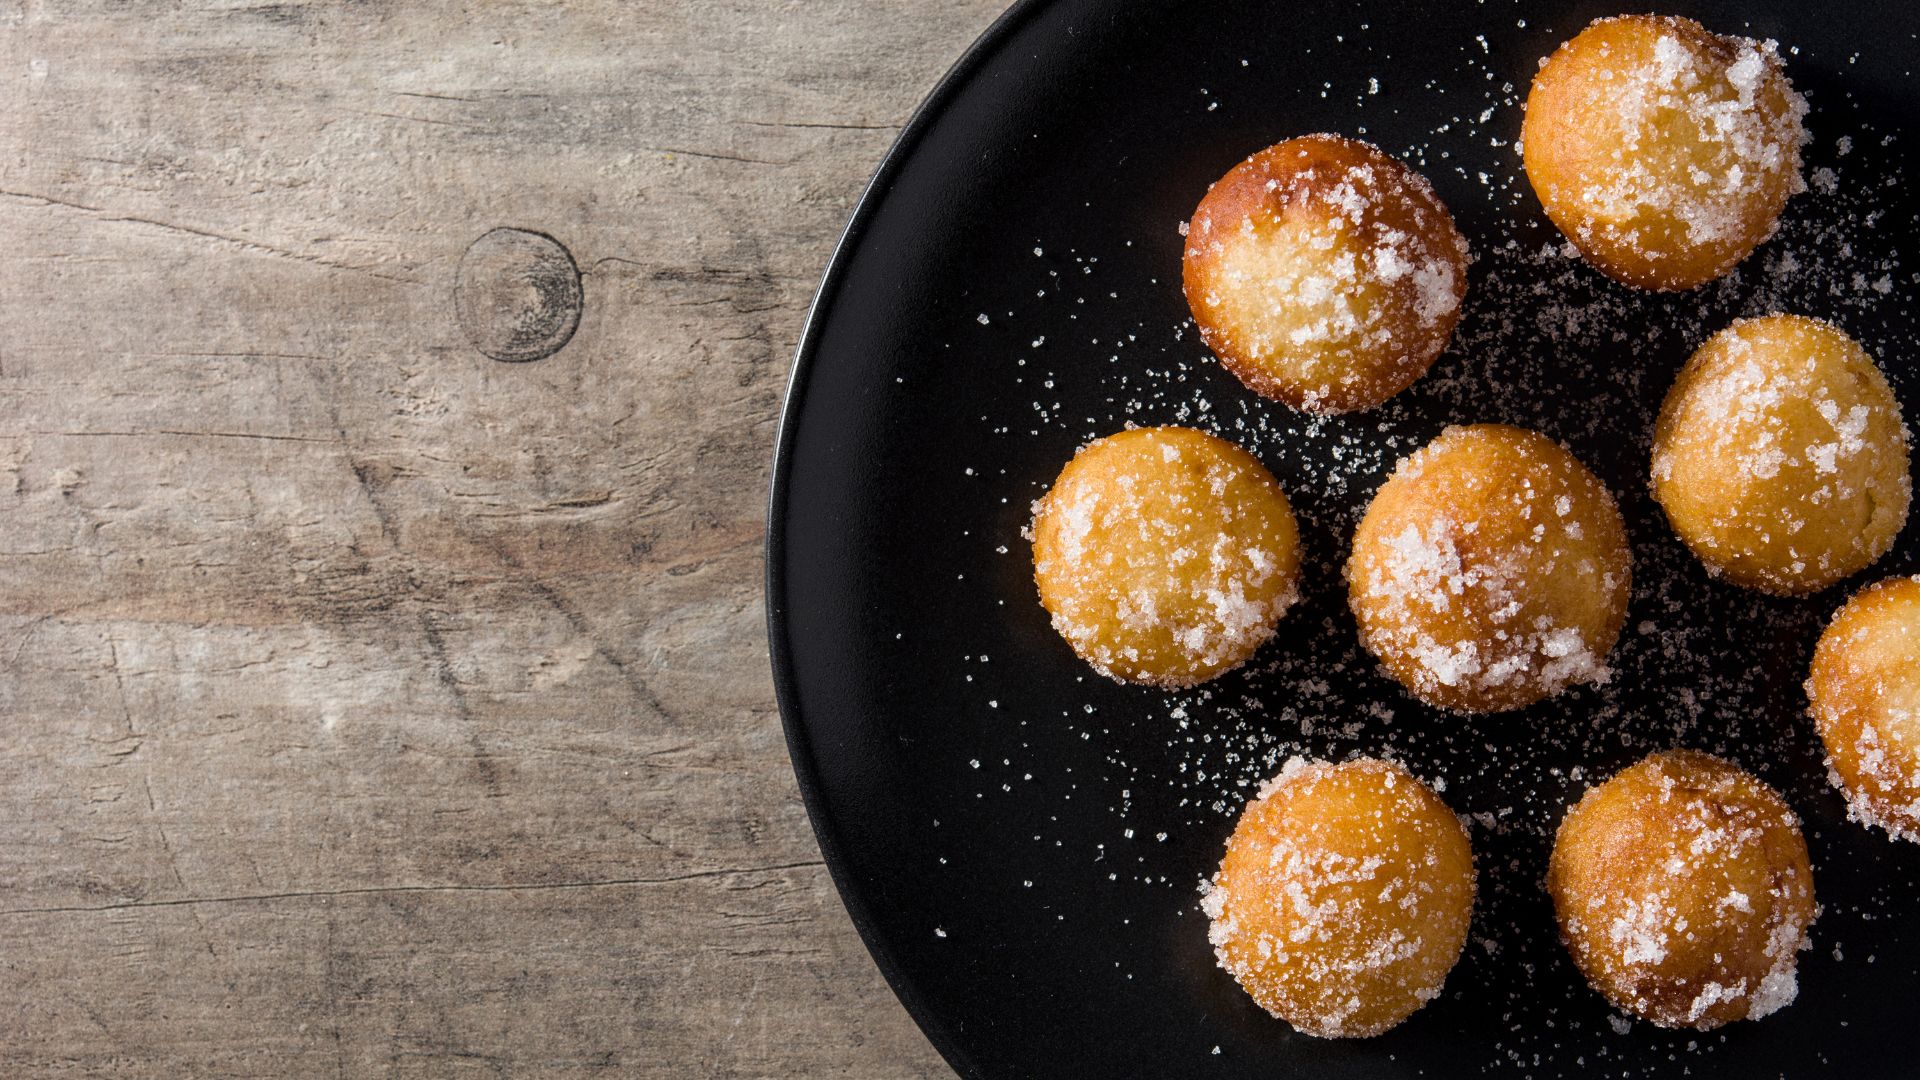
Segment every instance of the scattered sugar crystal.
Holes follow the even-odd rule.
[[[1013,460],[1044,444],[1048,455],[1131,423],[1191,422],[1241,443],[1267,461],[1292,499],[1308,547],[1300,609],[1283,621],[1282,644],[1268,645],[1242,673],[1127,714],[1066,704],[1051,720],[1067,726],[1079,786],[1041,809],[1009,801],[1007,813],[1032,814],[1047,846],[1060,843],[1047,817],[1114,803],[1113,791],[1150,789],[1127,818],[1166,845],[1137,845],[1153,863],[1120,871],[1123,888],[1186,888],[1192,879],[1167,881],[1167,859],[1224,832],[1242,806],[1290,759],[1390,752],[1423,769],[1442,761],[1453,780],[1447,799],[1498,852],[1545,850],[1563,808],[1589,774],[1575,766],[1550,777],[1544,764],[1589,758],[1595,780],[1632,755],[1673,745],[1701,745],[1753,763],[1799,762],[1806,751],[1800,726],[1778,722],[1782,690],[1768,670],[1792,667],[1779,657],[1811,642],[1823,615],[1811,605],[1774,605],[1705,579],[1643,497],[1651,418],[1672,373],[1706,334],[1738,317],[1797,310],[1838,320],[1884,359],[1920,350],[1904,229],[1875,217],[1905,153],[1888,132],[1863,125],[1841,94],[1823,95],[1816,128],[1838,155],[1808,175],[1816,197],[1796,197],[1774,238],[1726,281],[1685,296],[1637,293],[1608,285],[1560,237],[1525,226],[1527,189],[1516,167],[1487,167],[1492,183],[1473,184],[1479,160],[1445,186],[1448,199],[1486,200],[1460,208],[1498,223],[1473,237],[1476,259],[1464,316],[1448,354],[1414,387],[1365,416],[1311,419],[1243,393],[1220,373],[1190,324],[1156,325],[1129,303],[1145,293],[1178,296],[1163,267],[1117,286],[1105,309],[1056,287],[1043,262],[1023,257],[1005,295],[1024,298],[1005,317],[1046,327],[1054,348],[1003,361],[1009,385],[1036,392],[1043,375],[1065,388],[1028,415],[983,416],[984,437],[1011,448]],[[1559,437],[1624,495],[1635,546],[1632,628],[1609,656],[1588,658],[1615,671],[1610,682],[1547,706],[1552,723],[1429,723],[1430,714],[1381,675],[1344,620],[1343,542],[1386,470],[1444,419],[1503,420]],[[1526,87],[1453,105],[1457,130],[1422,144],[1386,148],[1440,179],[1443,149],[1486,136],[1471,127],[1489,104],[1516,118]],[[1539,886],[1531,854],[1515,867],[1484,865],[1481,914],[1502,915]],[[1540,963],[1558,948],[1549,929],[1495,924],[1508,946],[1499,963]],[[1517,1036],[1541,1055],[1590,1046],[1591,1039],[1563,1026]],[[1793,999],[1791,969],[1768,976],[1754,993],[1755,1010]],[[1530,1026],[1556,1007],[1524,998],[1494,1003]],[[1066,333],[1045,319],[1071,309],[1081,315]],[[1402,715],[1391,725],[1367,708],[1384,700]],[[970,699],[1011,703],[1009,686]],[[1742,53],[1735,67],[1759,73],[1757,53]],[[1827,446],[1839,461],[1846,441],[1837,426]],[[1875,911],[1850,909],[1825,919],[1871,919]],[[1394,274],[1405,257],[1389,247],[1382,262]],[[1631,1031],[1630,1020],[1612,1015],[1605,1030]],[[1037,766],[1040,742],[1014,760]],[[1028,550],[1009,532],[988,542]],[[1650,706],[1645,687],[1673,686]],[[1089,349],[1082,327],[1110,344]],[[1712,232],[1714,214],[1703,213],[1694,226]],[[1743,183],[1762,163],[1740,161]],[[1062,857],[1092,856],[1066,841]],[[1658,936],[1635,940],[1650,954]],[[1764,448],[1751,465],[1770,468]]]

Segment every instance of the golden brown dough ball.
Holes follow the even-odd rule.
[[[1335,413],[1374,407],[1415,381],[1444,349],[1458,320],[1466,285],[1466,244],[1427,181],[1373,146],[1325,133],[1288,140],[1252,155],[1211,186],[1185,229],[1184,291],[1203,339],[1233,373],[1257,393],[1312,412]]]
[[[1628,284],[1667,291],[1692,288],[1725,274],[1772,234],[1787,198],[1805,188],[1800,173],[1806,105],[1786,78],[1774,43],[1714,34],[1688,18],[1642,15],[1601,19],[1559,48],[1538,70],[1528,97],[1522,135],[1524,168],[1549,218],[1599,271]]]
[[[1620,513],[1605,486],[1563,447],[1541,435],[1502,424],[1447,427],[1431,444],[1404,459],[1375,496],[1357,530],[1346,571],[1351,603],[1363,643],[1410,692],[1430,705],[1480,713],[1523,707],[1577,683],[1603,683],[1611,676],[1605,660],[1623,624],[1630,590],[1631,561]]]
[[[1615,1006],[1665,1027],[1712,1029],[1733,1020],[1761,1018],[1792,1002],[1797,993],[1796,953],[1807,946],[1807,929],[1815,913],[1809,856],[1794,811],[1765,783],[1723,760],[1691,750],[1653,754],[1589,791],[1568,813],[1558,831],[1546,878],[1564,942],[1584,977]]]
[[[1193,686],[1239,665],[1272,635],[1275,624],[1295,598],[1300,555],[1295,520],[1278,483],[1257,459],[1235,445],[1196,430],[1170,426],[1129,430],[1097,440],[1080,450],[1034,507],[1032,534],[1036,583],[1054,626],[1086,662],[1116,680],[1174,688]]]
[[[1911,495],[1908,442],[1898,403],[1874,361],[1848,336],[1830,324],[1798,316],[1776,315],[1738,322],[1709,339],[1685,365],[1666,397],[1656,427],[1652,467],[1652,491],[1675,531],[1709,569],[1743,586],[1783,596],[1821,589],[1868,566],[1888,550],[1905,522]]]
[[[1920,578],[1904,577],[1885,580],[1860,592],[1840,609],[1818,643],[1806,687],[1816,725],[1827,751],[1830,779],[1846,795],[1853,819],[1882,828],[1894,837],[1920,842]]]
[[[1323,1037],[1363,1037],[1384,1033],[1434,998],[1460,955],[1471,922],[1476,880],[1468,837],[1457,816],[1425,785],[1398,765],[1370,758],[1336,765],[1292,759],[1245,809],[1203,901],[1217,958],[1261,1007],[1305,1033]]]

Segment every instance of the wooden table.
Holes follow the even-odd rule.
[[[764,490],[789,357],[818,274],[859,190],[913,104],[997,11],[1001,0],[930,4],[869,0],[398,4],[0,0],[0,757],[0,1075],[897,1077],[949,1075],[886,989],[837,902],[799,802],[770,689],[761,588]]]

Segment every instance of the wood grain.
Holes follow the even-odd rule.
[[[140,1076],[486,1076],[919,1077],[949,1075],[883,985],[836,900],[797,797],[771,696],[760,589],[765,484],[788,359],[830,244],[898,123],[998,9],[997,0],[511,4],[27,2],[0,2],[0,716],[0,1074]],[[580,267],[578,332],[545,360],[503,364],[477,351],[454,310],[455,274],[470,243],[500,226],[553,236]]]

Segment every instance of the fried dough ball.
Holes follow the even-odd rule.
[[[1708,340],[1685,365],[1666,397],[1657,422],[1651,472],[1653,493],[1677,534],[1709,568],[1740,585],[1783,596],[1816,591],[1869,566],[1889,549],[1906,520],[1911,495],[1908,440],[1898,403],[1873,359],[1845,333],[1822,321],[1796,316],[1778,315],[1739,321]]]
[[[1795,813],[1773,790],[1755,777],[1716,757],[1690,750],[1653,754],[1587,792],[1562,821],[1546,875],[1565,945],[1588,982],[1615,1006],[1662,1026],[1708,1030],[1738,1019],[1759,1019],[1791,1003],[1797,994],[1796,953],[1804,948],[1815,911],[1809,855]]]
[[[1289,140],[1252,155],[1216,182],[1201,201],[1185,231],[1184,291],[1203,340],[1252,391],[1311,412],[1336,413],[1374,407],[1418,379],[1445,347],[1459,318],[1466,287],[1466,243],[1427,181],[1370,144],[1323,133]]]
[[[1687,18],[1641,15],[1601,19],[1562,46],[1539,68],[1528,96],[1522,134],[1524,169],[1549,218],[1597,269],[1618,281],[1645,288],[1684,291],[1722,276],[1771,236],[1787,198],[1805,188],[1800,174],[1806,106],[1784,74],[1775,43],[1718,35]]]
[[[1276,623],[1295,598],[1300,555],[1296,525],[1288,501],[1266,467],[1243,449],[1200,431],[1170,426],[1124,431],[1088,444],[1067,464],[1047,494],[1035,503],[1031,530],[1036,583],[1054,626],[1080,656],[1101,673],[1120,681],[1174,688],[1192,687],[1239,665],[1272,635]]]
[[[1357,530],[1345,572],[1362,642],[1411,693],[1428,704],[1466,713],[1521,708],[1577,683],[1604,683],[1611,675],[1604,661],[1624,622],[1630,589],[1631,561],[1621,515],[1605,486],[1563,447],[1542,435],[1502,424],[1447,427],[1431,444],[1404,459],[1375,496]]]
[[[1203,903],[1218,961],[1263,1008],[1308,1035],[1363,1038],[1391,1029],[1439,994],[1466,941],[1474,905],[1475,875],[1469,840],[1461,822],[1427,786],[1396,764],[1369,758],[1338,765],[1294,759],[1244,808],[1219,870],[1208,885]]]
[[[1920,578],[1903,577],[1884,580],[1858,593],[1838,612],[1818,643],[1806,688],[1816,726],[1826,748],[1830,779],[1847,797],[1852,819],[1885,829],[1892,837],[1920,842]]]

